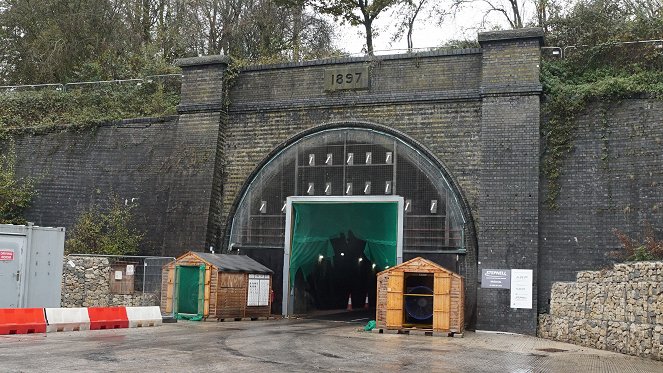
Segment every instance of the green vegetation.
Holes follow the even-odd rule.
[[[179,81],[176,88],[156,83],[143,83],[139,85],[132,82],[132,84],[98,86],[93,88],[69,90],[65,92],[57,91],[34,91],[16,92],[9,94],[0,94],[0,138],[9,133],[17,133],[28,132],[32,133],[47,132],[56,129],[78,129],[116,120],[139,117],[176,114],[176,106],[179,101]]]
[[[87,254],[128,255],[137,253],[144,234],[139,232],[133,223],[132,206],[126,206],[118,197],[113,197],[108,208],[104,211],[98,205],[93,205],[87,210],[82,213],[65,242],[65,254]]]
[[[227,86],[232,86],[241,67],[251,64],[295,61],[343,55],[333,43],[338,28],[324,15],[330,15],[343,23],[364,28],[367,50],[372,52],[373,22],[377,17],[393,11],[400,25],[394,40],[408,34],[408,47],[413,48],[411,36],[416,22],[440,22],[470,3],[483,18],[479,27],[491,28],[499,18],[512,28],[535,26],[543,28],[547,45],[564,48],[564,59],[543,58],[541,76],[544,89],[542,136],[545,142],[541,169],[548,183],[547,206],[555,208],[560,189],[559,180],[564,159],[572,151],[577,116],[593,101],[608,101],[634,97],[663,97],[663,43],[633,43],[637,40],[661,39],[663,24],[661,1],[585,0],[570,2],[559,0],[526,1],[520,4],[509,0],[484,1],[452,0],[447,9],[443,3],[424,0],[376,0],[360,2],[345,0],[278,0],[196,1],[76,0],[43,0],[37,5],[28,0],[0,1],[0,41],[6,53],[0,53],[0,85],[122,79],[177,72],[171,65],[177,58],[200,55],[225,54],[233,58],[224,78]],[[152,83],[139,85],[72,86],[64,92],[44,91],[0,93],[0,141],[13,133],[40,133],[58,130],[78,130],[126,118],[175,114],[180,88]],[[475,41],[451,41],[445,45],[464,48],[477,46]],[[525,4],[537,10],[530,18],[524,16]]]
[[[650,224],[645,221],[644,230],[641,240],[637,240],[633,239],[618,229],[613,229],[613,232],[622,245],[622,250],[611,253],[613,257],[619,260],[632,261],[640,261],[663,260],[663,240],[656,240],[654,230]]]
[[[589,103],[594,101],[606,104],[616,100],[643,96],[657,98],[663,96],[663,44],[656,42],[632,42],[660,39],[663,34],[663,19],[660,15],[660,5],[653,1],[627,2],[619,0],[603,0],[579,1],[570,6],[555,0],[540,2],[543,12],[539,15],[537,25],[544,27],[546,45],[561,47],[564,51],[564,59],[544,58],[541,69],[541,79],[544,89],[543,106],[542,137],[545,142],[541,169],[548,183],[547,206],[556,209],[556,199],[560,192],[559,178],[562,172],[562,165],[565,158],[572,150],[577,116],[587,109]]]
[[[595,101],[609,102],[614,100],[644,96],[655,98],[663,97],[663,52],[651,45],[628,47],[614,45],[597,47],[579,51],[563,60],[544,59],[541,71],[541,78],[544,90],[542,136],[545,141],[545,149],[541,169],[548,182],[548,193],[545,201],[550,208],[556,208],[555,201],[560,191],[558,181],[561,173],[562,163],[566,155],[572,151],[576,124],[575,117],[585,110],[590,102]],[[631,61],[625,59],[618,61],[609,57],[611,51],[622,49],[621,53],[632,53],[636,49]]]
[[[220,54],[231,55],[254,62],[266,59],[295,60],[324,57],[333,48],[334,30],[332,22],[303,6],[286,7],[277,5],[275,0],[192,0],[188,1],[174,0],[148,1],[144,0],[13,0],[0,2],[0,44],[3,48],[0,54],[0,85],[34,84],[123,79],[169,73],[176,58]]]
[[[15,172],[15,156],[14,145],[10,142],[8,146],[9,149],[0,154],[0,224],[23,224],[27,223],[23,216],[24,211],[28,208],[36,194],[34,187],[34,181],[30,178],[18,178]]]

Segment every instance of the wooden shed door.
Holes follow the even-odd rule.
[[[205,317],[209,316],[210,303],[211,287],[211,273],[212,267],[207,265],[205,269],[204,280],[204,301],[203,314]]]
[[[450,298],[451,278],[448,273],[434,273],[434,282],[433,327],[434,330],[449,330],[450,326]]]
[[[394,272],[389,274],[389,277],[387,285],[387,303],[386,326],[389,327],[402,327],[403,319],[403,301],[404,279],[404,272]]]
[[[167,281],[166,304],[166,313],[170,314],[173,310],[174,300],[173,302],[174,296],[174,292],[175,270],[174,265],[173,268],[169,269],[167,273]]]

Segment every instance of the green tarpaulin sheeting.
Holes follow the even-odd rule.
[[[175,315],[177,319],[187,319],[195,321],[201,320],[203,316],[204,286],[205,265],[195,266],[184,266],[176,265],[177,275],[177,302]]]
[[[397,227],[398,223],[398,204],[394,202],[317,203],[303,202],[293,203],[294,215],[294,223],[290,264],[290,283],[294,284],[296,274],[299,269],[306,278],[315,268],[321,255],[325,258],[333,260],[334,252],[330,239],[335,238],[350,231],[358,238],[367,242],[363,254],[380,270],[396,264]]]

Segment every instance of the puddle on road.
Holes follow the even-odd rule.
[[[101,335],[95,335],[91,334],[85,338],[87,341],[106,342],[124,342],[126,339],[126,335],[122,334],[122,335],[113,334]]]
[[[319,352],[320,355],[327,357],[333,358],[342,359],[342,357],[337,355],[325,352]]]
[[[120,361],[115,357],[109,355],[109,352],[103,352],[101,353],[92,353],[84,355],[82,356],[86,359],[91,361],[102,362],[116,362]]]
[[[568,351],[568,350],[556,348],[538,348],[535,350],[546,352],[553,353],[560,352],[564,352]]]

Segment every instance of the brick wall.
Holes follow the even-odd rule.
[[[411,139],[420,143],[445,165],[460,187],[472,213],[477,214],[478,181],[480,162],[480,127],[481,103],[479,94],[480,56],[476,50],[429,53],[420,58],[387,57],[383,60],[353,59],[345,65],[371,65],[371,89],[364,91],[328,94],[324,92],[323,78],[325,64],[317,63],[268,68],[264,67],[249,68],[238,77],[230,92],[230,104],[224,142],[224,173],[223,192],[218,200],[221,216],[218,237],[226,240],[232,210],[250,175],[270,152],[304,131],[340,123],[356,126],[393,129],[401,132]],[[468,255],[461,256],[460,270],[470,283],[476,283],[476,240],[468,239]],[[476,287],[468,287],[467,319],[473,319]],[[332,63],[343,64],[338,61],[328,61]]]
[[[552,282],[574,279],[577,270],[598,268],[610,261],[604,253],[619,246],[609,229],[616,227],[632,234],[641,232],[642,221],[649,220],[658,230],[663,223],[663,171],[661,154],[663,103],[652,98],[593,104],[577,120],[573,150],[562,165],[561,187],[557,211],[544,207],[546,180],[540,180],[539,84],[538,75],[540,33],[535,30],[517,30],[480,34],[481,49],[430,52],[411,56],[386,56],[249,67],[232,81],[226,113],[224,89],[227,60],[218,56],[181,60],[184,76],[178,118],[128,120],[113,126],[102,126],[90,132],[25,136],[17,139],[18,174],[36,176],[40,193],[27,218],[40,225],[71,226],[80,212],[92,203],[104,201],[112,191],[124,199],[137,198],[137,220],[147,230],[145,254],[174,255],[213,244],[223,248],[232,208],[249,176],[270,153],[302,132],[337,123],[395,130],[424,147],[445,166],[460,188],[473,217],[476,237],[468,236],[468,252],[461,264],[461,273],[466,276],[466,294],[472,313],[466,317],[479,328],[534,334],[537,310],[546,311]],[[478,289],[477,272],[482,268],[522,268],[535,270],[533,310],[511,310],[508,291]],[[325,67],[368,66],[371,72],[370,90],[325,93],[323,81]]]
[[[541,90],[538,74],[542,33],[537,30],[514,30],[507,32],[479,34],[479,39],[484,51],[482,90],[481,145],[481,154],[478,236],[479,243],[478,264],[479,269],[530,269],[534,270],[533,299],[532,309],[511,309],[509,291],[498,289],[479,289],[477,304],[477,329],[507,331],[534,334],[536,329],[536,304],[538,256],[538,232],[539,140],[539,97]]]
[[[539,308],[542,313],[547,311],[552,283],[556,281],[572,281],[577,271],[601,268],[613,262],[608,253],[621,246],[611,231],[615,227],[636,238],[642,235],[645,220],[657,231],[659,239],[663,238],[663,142],[663,127],[660,122],[663,117],[663,102],[655,99],[631,99],[621,101],[592,103],[585,112],[576,117],[576,124],[572,140],[573,150],[564,158],[559,181],[562,189],[557,199],[558,209],[552,209],[542,204],[540,219],[540,240]],[[541,201],[546,197],[546,183],[543,179],[541,186]]]
[[[199,113],[187,117],[133,120],[110,126],[102,126],[89,131],[74,133],[65,132],[16,138],[17,167],[18,175],[35,177],[38,195],[27,212],[28,220],[43,226],[66,226],[69,233],[80,214],[92,204],[106,205],[112,194],[133,205],[137,226],[146,232],[142,254],[175,256],[189,249],[200,249],[204,248],[212,188],[218,131],[218,116]]]

